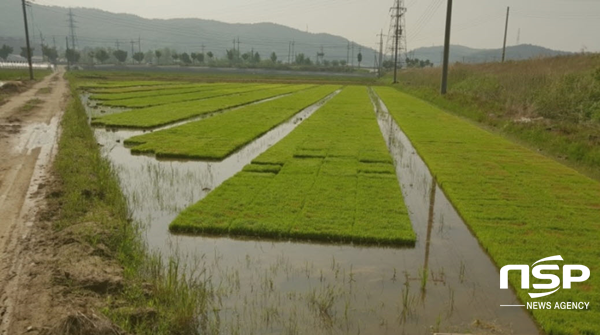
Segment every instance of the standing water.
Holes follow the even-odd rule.
[[[176,236],[169,233],[168,226],[181,210],[200,200],[256,157],[288,134],[322,105],[323,101],[306,109],[221,162],[175,161],[159,161],[149,156],[134,156],[122,145],[123,140],[139,132],[95,130],[97,140],[118,174],[133,217],[147,227],[146,236],[150,248],[159,250],[165,255],[184,254],[191,265],[201,267],[200,271],[213,297],[208,332],[223,334],[429,334],[436,332],[513,334],[538,334],[534,324],[523,309],[501,309],[500,304],[517,304],[516,296],[510,290],[498,290],[498,271],[449,202],[406,137],[392,119],[383,105],[376,111],[379,125],[395,162],[397,174],[417,239],[416,247],[403,249],[251,240],[194,236]],[[88,105],[88,114],[95,110]]]

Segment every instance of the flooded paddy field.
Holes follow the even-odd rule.
[[[393,182],[400,187],[416,240],[414,246],[392,247],[330,243],[314,243],[238,237],[176,235],[169,232],[169,224],[185,209],[201,200],[289,134],[327,103],[327,99],[303,110],[220,161],[176,160],[158,160],[155,156],[135,155],[122,143],[129,138],[143,134],[144,130],[95,129],[95,134],[102,151],[111,162],[119,178],[134,220],[144,225],[146,240],[151,249],[158,250],[166,257],[176,255],[201,278],[210,297],[210,304],[201,315],[203,328],[210,333],[235,334],[430,334],[434,332],[520,334],[534,334],[539,331],[527,312],[520,308],[499,308],[500,304],[520,304],[512,290],[498,290],[498,270],[456,211],[408,139],[381,103],[374,103],[371,109],[392,160],[396,178]],[[83,99],[90,118],[99,114],[94,101]],[[163,127],[169,129],[188,124],[188,120]],[[107,114],[120,113],[124,110],[101,108]]]

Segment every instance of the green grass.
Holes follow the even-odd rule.
[[[241,235],[262,237],[395,245],[414,245],[415,239],[389,153],[379,130],[374,111],[365,87],[351,87],[345,89],[301,124],[289,135],[256,159],[242,171],[209,194],[205,199],[183,211],[170,226],[171,231],[188,233]]]
[[[276,85],[244,84],[223,86],[220,84],[210,84],[201,90],[196,89],[195,91],[186,93],[182,91],[177,94],[160,94],[161,91],[157,91],[154,95],[132,99],[100,101],[101,105],[111,107],[140,108],[164,105],[175,103],[190,101],[200,100],[214,97],[223,96],[272,88],[281,87],[281,85]]]
[[[160,95],[164,95],[188,93],[203,90],[209,85],[215,88],[220,86],[217,84],[188,84],[184,85],[156,86],[148,86],[132,88],[133,92],[129,90],[120,92],[112,89],[102,90],[93,90],[94,94],[90,95],[90,99],[97,100],[121,100],[146,97]],[[116,90],[127,90],[122,88],[121,88]]]
[[[82,250],[94,250],[99,246],[103,246],[102,257],[108,262],[117,262],[123,267],[124,273],[123,289],[100,297],[101,306],[95,305],[93,309],[99,309],[128,333],[137,334],[195,334],[200,327],[200,315],[205,312],[206,292],[202,284],[184,274],[189,272],[175,259],[169,259],[166,264],[164,258],[148,253],[138,226],[130,221],[126,200],[121,192],[117,177],[112,170],[110,164],[100,153],[92,131],[87,123],[87,116],[74,88],[72,98],[65,111],[61,126],[62,131],[57,154],[53,169],[60,187],[58,191],[52,193],[48,201],[54,204],[58,214],[52,223],[55,230],[59,232],[67,228],[74,235],[71,239],[74,245],[85,244]],[[133,323],[131,317],[136,311],[150,309],[156,312],[156,317],[142,318]],[[81,224],[93,226],[90,230],[77,229]],[[84,292],[76,294],[92,294]]]
[[[0,69],[0,81],[29,80],[29,69]],[[35,80],[40,80],[53,72],[50,70],[34,70],[34,76]]]
[[[555,161],[496,135],[483,130],[453,115],[446,113],[431,105],[390,88],[375,88],[377,92],[384,101],[395,119],[419,152],[452,202],[480,242],[499,267],[509,264],[530,264],[542,258],[554,255],[562,255],[566,264],[582,264],[590,268],[592,275],[585,283],[575,283],[570,290],[563,289],[541,300],[554,303],[558,301],[590,301],[592,307],[589,311],[566,310],[532,310],[533,316],[547,334],[600,334],[600,311],[597,307],[600,302],[600,276],[595,275],[600,269],[600,242],[600,184],[593,180]],[[526,294],[530,291],[520,289],[520,276],[513,273],[510,277],[510,281],[522,302],[534,301]]]
[[[148,129],[166,125],[210,113],[251,103],[276,96],[301,90],[310,87],[307,85],[286,85],[286,86],[237,94],[233,95],[195,101],[190,101],[133,110],[120,113],[103,116],[92,120],[92,125],[96,126],[117,127]]]
[[[335,90],[339,86],[318,86],[292,95],[255,105],[248,106],[203,120],[168,129],[133,137],[125,141],[125,145],[132,146],[132,153],[153,153],[158,157],[221,160],[288,119],[303,109],[317,102]]]
[[[431,102],[448,111],[481,123],[509,137],[561,160],[600,181],[600,54],[585,53],[550,58],[534,59],[514,62],[479,64],[455,64],[450,67],[448,95],[439,96],[439,81],[441,74],[439,68],[405,70],[401,73],[399,89],[407,93]]]

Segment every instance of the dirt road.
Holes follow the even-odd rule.
[[[15,301],[20,300],[18,287],[23,275],[22,270],[26,262],[31,262],[30,258],[26,257],[28,241],[31,239],[30,230],[44,196],[43,188],[47,179],[48,169],[56,150],[59,130],[59,122],[65,106],[68,90],[67,82],[63,78],[64,70],[60,69],[35,85],[28,91],[14,97],[8,102],[0,107],[0,335],[9,334],[10,324],[15,317]]]

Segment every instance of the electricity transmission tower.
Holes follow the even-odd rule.
[[[71,42],[71,49],[75,50],[76,49],[75,44],[76,35],[75,34],[75,30],[76,26],[75,23],[77,23],[74,19],[74,14],[73,14],[71,9],[69,9],[68,18],[70,34]]]
[[[397,70],[399,65],[401,67],[403,61],[406,57],[407,51],[406,33],[405,24],[405,14],[407,10],[404,4],[404,0],[395,0],[394,6],[390,8],[391,18],[388,36],[388,46],[389,44],[389,38],[393,39],[391,48],[391,52],[394,62],[394,83],[397,83]]]

